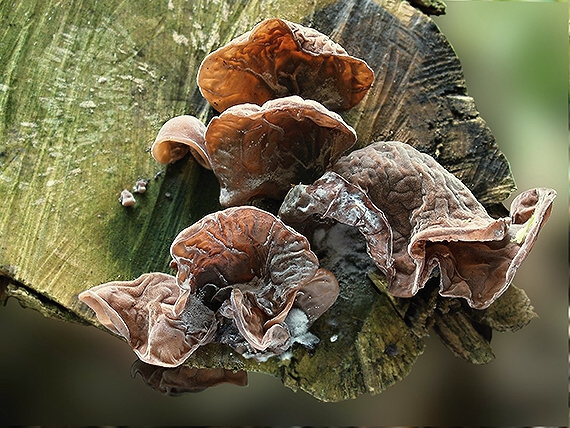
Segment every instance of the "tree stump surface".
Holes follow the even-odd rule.
[[[0,206],[0,302],[11,297],[49,317],[99,326],[93,312],[76,298],[80,292],[107,281],[132,279],[146,272],[169,272],[169,246],[178,232],[218,208],[219,185],[215,177],[189,157],[165,168],[155,163],[148,151],[161,125],[172,116],[191,113],[206,123],[215,113],[201,96],[196,84],[197,67],[207,54],[267,17],[280,17],[316,28],[342,45],[352,55],[365,59],[376,74],[376,82],[362,102],[342,116],[358,131],[358,147],[380,140],[402,140],[429,154],[462,180],[489,210],[501,212],[501,203],[515,188],[508,164],[466,90],[459,59],[431,19],[418,9],[397,0],[316,0],[307,4],[283,0],[235,0],[170,2],[85,2],[20,1],[0,4]],[[423,339],[432,326],[453,352],[475,363],[484,363],[493,358],[489,343],[491,330],[514,330],[526,324],[535,315],[525,294],[513,287],[487,311],[472,311],[460,302],[441,299],[432,285],[411,299],[395,299],[383,291],[384,279],[367,258],[363,242],[357,241],[343,257],[328,248],[316,249],[323,264],[338,276],[342,292],[337,302],[311,329],[322,341],[314,351],[295,345],[289,359],[272,358],[264,364],[246,360],[222,345],[203,346],[186,364],[193,366],[258,371],[279,376],[291,389],[303,389],[322,401],[340,401],[368,392],[378,393],[404,377],[424,348]],[[147,193],[138,195],[135,207],[123,208],[117,201],[122,188],[130,189],[138,178],[150,179]],[[433,12],[442,10],[439,2],[417,2]],[[493,309],[498,306],[521,309],[505,312]],[[347,259],[359,269],[347,270]]]

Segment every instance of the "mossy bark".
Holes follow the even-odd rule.
[[[12,297],[50,317],[100,326],[89,308],[77,300],[78,293],[99,283],[135,277],[147,271],[169,272],[169,246],[178,231],[218,208],[218,180],[189,158],[164,169],[147,152],[161,124],[175,115],[192,114],[206,122],[215,114],[201,96],[195,82],[197,68],[205,55],[265,18],[276,16],[313,26],[343,45],[349,53],[365,59],[376,72],[376,82],[362,103],[343,115],[359,134],[359,147],[376,140],[401,140],[433,156],[468,185],[481,202],[496,209],[515,187],[508,165],[466,91],[459,60],[431,19],[405,2],[362,0],[316,0],[312,2],[264,0],[88,2],[22,1],[0,3],[0,300]],[[315,353],[296,346],[290,359],[258,364],[242,359],[228,349],[214,345],[201,349],[188,364],[253,370],[279,375],[289,387],[303,389],[322,400],[334,401],[353,397],[364,392],[379,392],[406,375],[423,348],[422,336],[440,317],[424,308],[425,296],[403,304],[374,288],[366,270],[355,276],[344,276],[337,266],[336,274],[342,278],[339,302],[313,328],[322,341]],[[138,195],[135,207],[123,208],[117,201],[121,189],[131,187],[139,177],[151,180],[146,194]],[[475,321],[504,329],[529,322],[532,311],[528,303],[514,321],[481,316]]]

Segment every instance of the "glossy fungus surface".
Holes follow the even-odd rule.
[[[312,185],[298,187],[290,192],[281,209],[280,215],[288,224],[301,223],[311,215],[330,218],[359,228],[367,240],[369,254],[388,278],[388,291],[397,296],[410,297],[416,293],[439,268],[440,294],[451,297],[463,297],[473,308],[482,309],[487,307],[502,294],[511,282],[515,272],[530,251],[540,229],[548,217],[555,194],[554,190],[541,188],[525,192],[512,202],[510,217],[497,219],[492,218],[464,185],[429,156],[421,153],[410,146],[399,142],[379,142],[356,151],[340,159],[329,173]]]
[[[292,96],[266,102],[262,107],[252,104],[239,105],[228,109],[209,123],[206,134],[206,145],[212,168],[220,183],[220,202],[223,207],[241,205],[258,198],[282,199],[293,184],[310,183],[320,176],[350,147],[356,142],[356,133],[340,116],[314,101]]]
[[[205,137],[206,127],[200,120],[193,116],[187,115],[175,116],[169,120],[161,127],[151,148],[151,152],[153,156],[159,163],[166,164],[172,163],[182,158],[190,151],[197,161],[204,167],[210,169],[210,163],[205,146]]]
[[[173,368],[181,363],[200,346],[211,341],[216,327],[215,313],[192,296],[184,298],[185,304],[184,313],[180,313],[175,310],[175,304],[180,298],[181,290],[173,276],[160,273],[147,273],[132,281],[114,281],[97,286],[79,294],[79,299],[88,305],[94,310],[99,321],[111,331],[123,337],[142,361],[150,364]]]
[[[311,28],[280,19],[269,19],[260,23],[251,30],[210,54],[203,61],[198,72],[197,82],[203,95],[216,110],[222,111],[234,105],[246,103],[254,103],[260,105],[271,99],[293,95],[299,95],[305,98],[315,99],[331,109],[347,109],[357,104],[364,96],[373,83],[374,73],[363,60],[351,56],[339,45],[323,34]]]
[[[318,259],[310,249],[307,239],[284,224],[272,214],[253,207],[236,207],[212,214],[181,232],[172,244],[171,252],[177,271],[177,280],[181,288],[202,295],[202,300],[225,318],[233,320],[235,325],[253,352],[266,351],[280,353],[288,348],[290,336],[285,320],[294,305],[305,311],[310,319],[323,312],[334,303],[338,294],[338,283],[331,273],[319,267]],[[296,301],[297,294],[301,291],[301,296],[305,296],[313,289],[322,291],[313,298]]]
[[[328,218],[347,225],[355,227],[366,237],[368,253],[373,259],[379,268],[389,277],[393,277],[392,238],[392,229],[382,211],[375,206],[361,189],[352,184],[336,173],[329,171],[311,185],[298,185],[291,189],[280,209],[279,216],[285,223],[306,234],[311,236],[314,218],[319,219]]]
[[[176,277],[160,273],[145,274],[132,281],[115,281],[97,286],[80,294],[79,299],[91,307],[103,325],[125,339],[143,362],[164,367],[174,367],[180,365],[199,347],[213,341],[225,343],[247,356],[262,360],[283,353],[297,340],[296,334],[305,334],[310,324],[336,301],[338,294],[338,284],[333,274],[319,267],[318,259],[310,249],[307,239],[284,224],[270,213],[251,207],[238,207],[211,214],[181,232],[171,245],[172,265],[177,271]],[[304,320],[304,328],[297,327],[299,319]]]

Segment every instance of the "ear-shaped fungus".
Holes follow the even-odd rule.
[[[329,218],[358,227],[367,239],[369,253],[380,269],[386,273],[389,291],[396,296],[410,297],[423,287],[432,274],[433,268],[440,267],[440,295],[465,298],[472,308],[485,309],[503,293],[511,282],[516,271],[531,249],[542,226],[549,216],[552,202],[556,194],[554,190],[542,188],[526,191],[512,202],[510,218],[493,219],[463,184],[428,155],[422,154],[409,145],[397,142],[379,142],[356,151],[338,161],[332,171],[311,186],[300,186],[290,192],[282,206],[280,216],[288,223],[299,223],[310,214]],[[341,209],[348,199],[361,201],[356,209]],[[340,192],[328,191],[331,187],[340,188]],[[391,235],[391,243],[382,239]],[[377,215],[383,220],[373,221]],[[387,224],[390,230],[383,229]]]
[[[347,181],[336,173],[329,171],[311,185],[297,185],[292,188],[280,208],[279,216],[284,222],[305,234],[310,235],[314,220],[328,218],[347,225],[355,227],[366,237],[368,253],[378,266],[389,278],[393,277],[392,238],[392,230],[383,212],[378,209],[361,189]]]
[[[207,169],[211,169],[210,162],[205,145],[205,139],[206,127],[200,120],[193,116],[187,115],[181,115],[173,118],[167,121],[161,128],[151,148],[151,152],[153,156],[159,163],[166,164],[172,163],[182,158],[190,151],[200,165]]]
[[[132,365],[131,374],[134,378],[138,373],[145,383],[149,386],[163,394],[174,396],[178,396],[187,393],[200,392],[223,383],[228,383],[240,386],[246,386],[248,381],[247,372],[243,371],[234,371],[221,368],[197,368],[185,366],[181,366],[174,368],[167,368],[150,365],[138,360]]]
[[[110,330],[125,338],[139,358],[146,363],[168,367],[178,366],[193,352],[200,346],[210,342],[216,330],[216,322],[214,313],[193,296],[185,299],[185,313],[181,314],[175,311],[175,305],[180,297],[181,290],[173,276],[160,273],[144,274],[133,281],[114,281],[94,287],[79,294],[79,299],[91,307],[102,324]]]
[[[225,318],[233,320],[237,329],[255,353],[281,353],[289,347],[290,332],[285,320],[293,304],[305,312],[310,322],[332,305],[338,296],[338,284],[333,274],[319,267],[318,259],[310,249],[307,239],[284,224],[272,214],[253,207],[235,207],[209,215],[180,233],[171,246],[171,252],[177,271],[177,280],[181,287],[204,296],[202,300]],[[313,299],[301,298],[297,303],[296,298],[299,293],[302,298],[312,289],[320,291]]]
[[[351,56],[339,45],[323,34],[311,28],[279,19],[268,19],[226,45],[208,55],[200,66],[197,79],[202,94],[215,109],[221,112],[234,105],[246,103],[262,104],[271,99],[295,95],[317,100],[331,109],[348,109],[357,104],[364,96],[374,81],[374,73],[364,61]]]
[[[253,207],[238,207],[211,214],[181,232],[171,246],[172,264],[177,270],[177,277],[159,273],[145,274],[133,281],[116,281],[97,286],[80,294],[79,299],[90,306],[105,327],[124,337],[142,361],[156,366],[171,367],[180,365],[199,347],[215,340],[235,347],[238,351],[260,360],[282,353],[297,339],[291,335],[306,334],[306,328],[335,302],[339,292],[337,280],[332,273],[319,267],[318,259],[310,249],[306,238],[287,226],[271,214]],[[304,320],[302,328],[298,328],[299,319]],[[294,321],[287,317],[295,311]]]
[[[328,110],[317,102],[303,99],[297,96],[292,96],[266,102],[263,106],[248,104],[231,107],[219,116],[212,119],[206,131],[206,144],[213,170],[221,184],[220,201],[222,206],[242,205],[255,198],[282,199],[293,184],[301,182],[310,183],[321,175],[350,147],[356,142],[356,133],[339,115]]]

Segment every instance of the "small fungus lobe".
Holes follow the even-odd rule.
[[[186,310],[192,312],[192,318],[175,313],[175,304],[180,298],[181,289],[177,285],[175,277],[160,273],[144,274],[132,281],[114,281],[94,287],[79,294],[78,298],[94,310],[98,319],[105,327],[124,338],[141,360],[150,364],[171,367],[177,366],[201,345],[210,342],[215,331],[216,321],[213,312],[203,305],[195,297],[185,298]]]
[[[554,190],[542,188],[525,191],[511,203],[510,218],[492,219],[464,184],[429,156],[404,143],[394,142],[377,142],[343,157],[319,180],[310,186],[298,186],[289,193],[280,210],[280,217],[288,224],[301,224],[311,215],[334,220],[357,227],[366,238],[369,253],[379,268],[387,275],[389,293],[401,297],[410,297],[417,294],[438,267],[440,278],[440,295],[465,298],[472,308],[485,309],[502,294],[512,281],[514,274],[531,249],[542,226],[549,216],[552,202],[556,194]]]
[[[187,393],[201,392],[211,387],[224,383],[228,383],[240,386],[246,386],[248,382],[247,372],[240,370],[235,372],[224,368],[198,368],[185,366],[181,366],[174,368],[168,368],[151,365],[138,360],[133,365],[131,369],[131,374],[134,378],[138,373],[147,385],[163,394],[171,396],[178,396]]]
[[[213,170],[221,185],[220,202],[223,207],[241,205],[258,198],[282,199],[293,184],[312,182],[321,175],[349,148],[356,142],[356,133],[340,116],[314,101],[292,96],[266,102],[262,107],[252,104],[238,105],[230,108],[210,121],[206,133],[206,146]]]
[[[251,30],[210,54],[203,61],[198,72],[197,81],[202,94],[215,109],[221,112],[234,105],[247,103],[262,104],[271,99],[295,95],[319,101],[330,109],[348,109],[359,103],[373,83],[374,73],[363,60],[351,56],[339,45],[323,34],[314,29],[280,19],[269,19],[260,23]]]
[[[136,201],[136,200],[133,195],[129,190],[125,189],[123,190],[122,190],[118,200],[121,204],[123,206],[127,207],[135,205]]]
[[[133,187],[133,193],[137,193],[141,194],[146,193],[149,180],[145,179],[140,179],[135,182],[135,183]]]
[[[377,208],[362,190],[334,172],[327,172],[319,179],[310,185],[297,185],[291,189],[281,207],[278,216],[285,222],[306,235],[311,235],[310,229],[313,225],[311,221],[314,217],[321,218],[328,218],[347,225],[355,227],[367,238],[367,252],[382,271],[389,277],[393,277],[392,238],[392,230],[384,213]]]
[[[236,207],[211,214],[181,232],[171,245],[172,265],[177,270],[176,277],[160,273],[145,274],[133,281],[116,281],[100,285],[80,294],[79,299],[90,306],[104,326],[125,338],[142,361],[164,367],[175,367],[185,361],[198,347],[214,341],[228,344],[245,355],[261,360],[285,352],[298,338],[292,337],[295,333],[306,334],[306,329],[298,327],[299,319],[305,319],[306,328],[336,301],[338,294],[338,284],[333,274],[319,267],[318,259],[312,251],[306,238],[284,224],[272,214],[253,207]],[[288,317],[293,309],[301,312],[302,316]]]
[[[186,115],[177,116],[167,121],[161,128],[151,148],[152,155],[159,163],[166,164],[173,163],[182,158],[190,151],[199,164],[205,168],[211,169],[209,159],[205,147],[205,143],[204,136],[206,131],[206,127],[200,120],[193,116]]]

